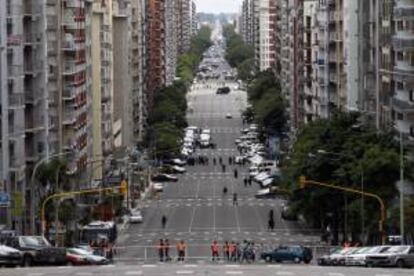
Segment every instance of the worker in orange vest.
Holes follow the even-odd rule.
[[[218,261],[219,259],[219,245],[218,245],[216,240],[214,240],[211,246],[212,258],[213,263],[214,261]]]
[[[225,241],[224,246],[223,244],[224,257],[225,257],[228,262],[230,258],[229,249],[229,245],[228,241]]]
[[[182,239],[178,244],[177,242],[176,250],[177,248],[178,256],[178,261],[184,261],[186,248],[187,247],[184,241]]]
[[[234,241],[232,241],[229,246],[230,259],[231,261],[235,261],[237,260],[236,249],[236,245]]]

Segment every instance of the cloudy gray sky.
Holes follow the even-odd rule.
[[[240,6],[241,0],[194,0],[197,6],[197,11],[200,12],[204,12],[217,13],[224,12],[228,13],[229,12],[233,13],[238,12]]]

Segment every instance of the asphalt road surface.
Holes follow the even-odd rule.
[[[238,275],[273,276],[375,276],[409,276],[413,275],[413,271],[409,269],[376,269],[354,268],[332,267],[323,267],[299,265],[235,265],[201,265],[193,264],[181,265],[159,264],[149,264],[145,265],[137,265],[131,266],[127,265],[121,266],[117,265],[111,266],[81,267],[48,267],[30,268],[8,269],[0,269],[0,276],[53,276],[57,275],[64,276],[123,276],[146,275],[162,276],[179,275],[221,276]]]
[[[188,245],[188,257],[198,259],[210,256],[209,246],[214,239],[220,243],[226,240],[240,242],[246,239],[253,241],[257,244],[263,244],[262,248],[283,244],[300,244],[315,245],[319,244],[319,236],[311,235],[303,225],[282,220],[280,212],[284,200],[272,199],[255,199],[254,195],[260,187],[256,184],[245,187],[242,179],[247,176],[248,166],[229,165],[227,158],[238,155],[234,140],[240,136],[240,130],[243,126],[241,117],[241,113],[247,104],[246,92],[236,90],[236,82],[225,82],[232,89],[231,93],[226,95],[215,95],[216,89],[222,85],[223,80],[197,84],[193,85],[193,89],[188,94],[188,104],[189,108],[188,119],[189,125],[210,129],[213,142],[217,145],[216,149],[198,149],[193,156],[203,155],[209,157],[209,165],[187,166],[187,172],[179,176],[179,183],[167,183],[164,191],[158,199],[151,199],[142,203],[144,220],[142,224],[131,225],[119,236],[117,261],[126,263],[138,260],[156,258],[156,248],[152,248],[160,238],[168,238],[173,248],[180,239],[185,240]],[[268,214],[271,209],[275,212],[275,232],[267,232]],[[223,173],[220,165],[213,166],[213,159],[221,157],[227,168]],[[224,72],[230,70],[229,64],[223,63],[217,70]],[[232,200],[233,193],[238,193],[238,206],[234,206]],[[167,218],[166,228],[162,229],[161,218],[164,214]],[[228,189],[228,196],[223,196],[223,187]],[[238,170],[238,178],[234,178],[234,170]],[[231,114],[233,118],[225,119],[227,113]]]

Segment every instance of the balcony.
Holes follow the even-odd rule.
[[[85,48],[85,43],[83,42],[76,43],[74,40],[68,40],[64,42],[62,46],[62,50],[65,51],[69,52],[74,51],[84,50]]]
[[[43,66],[43,62],[41,61],[34,62],[28,61],[29,62],[25,63],[24,70],[25,75],[32,75],[43,71],[44,70]]]
[[[24,94],[23,93],[19,93],[17,94],[9,94],[8,97],[8,108],[11,109],[17,109],[24,108],[25,104],[24,98]]]
[[[399,19],[404,20],[404,19],[408,20],[414,18],[414,5],[406,6],[400,6],[398,3],[397,5],[394,9],[393,13],[394,19]]]
[[[414,64],[410,64],[410,61],[406,60],[407,61],[404,60],[400,61],[396,61],[395,65],[394,70],[403,73],[407,73],[414,72]]]
[[[23,77],[23,66],[21,65],[8,65],[7,68],[8,78],[18,78]]]
[[[11,156],[10,159],[10,171],[11,171],[15,172],[22,171],[25,169],[25,165],[24,158],[18,158],[15,156]]]
[[[392,99],[392,105],[394,109],[403,113],[414,113],[414,104],[407,100],[404,100],[394,97]]]
[[[84,3],[83,1],[75,0],[65,0],[63,1],[65,6],[67,7],[65,8],[84,8]]]
[[[414,50],[414,33],[410,34],[406,33],[402,34],[398,34],[392,37],[392,43],[393,47],[397,50],[406,50],[404,51],[410,50]]]
[[[28,133],[35,133],[41,131],[45,129],[44,125],[42,125],[42,122],[37,121],[37,123],[35,118],[31,117],[26,119],[25,132]]]
[[[24,44],[27,45],[40,44],[42,39],[42,35],[40,34],[26,33],[24,36]]]
[[[86,65],[84,64],[77,64],[76,62],[66,61],[65,63],[64,61],[64,66],[63,75],[73,75],[78,73],[81,72],[86,69]]]

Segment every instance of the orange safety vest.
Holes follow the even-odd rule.
[[[185,243],[178,243],[177,246],[177,250],[180,251],[184,251],[186,247]]]
[[[219,247],[218,244],[214,244],[214,242],[211,246],[212,252],[216,253],[217,252],[219,251]]]
[[[236,247],[235,246],[234,244],[230,244],[229,247],[230,254],[231,253],[235,252]]]

